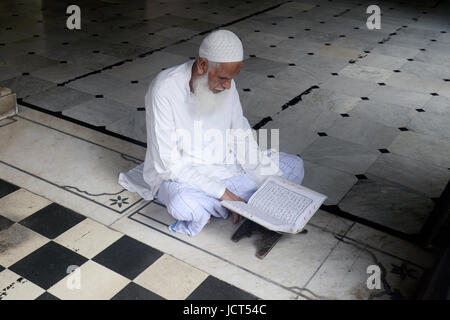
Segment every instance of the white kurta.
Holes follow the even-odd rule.
[[[245,162],[245,155],[239,155],[233,154],[234,164],[226,160],[225,156],[230,150],[226,142],[219,143],[215,140],[196,135],[201,130],[213,129],[226,137],[226,129],[251,129],[247,119],[243,115],[238,93],[233,80],[225,101],[225,107],[209,115],[199,115],[191,101],[189,82],[191,77],[191,69],[194,61],[190,61],[183,64],[162,71],[152,82],[145,97],[147,134],[147,149],[144,166],[135,170],[137,180],[141,171],[145,182],[140,181],[133,181],[133,175],[121,175],[119,182],[131,191],[137,192],[146,199],[150,200],[155,196],[162,181],[169,180],[184,183],[188,183],[215,198],[220,198],[224,193],[226,186],[220,180],[239,175],[245,172],[259,185],[268,177],[262,172],[269,167],[277,167],[273,174],[282,175],[276,162],[266,158],[266,162],[261,161],[255,166]],[[256,141],[252,137],[252,141],[246,145],[247,151],[256,149],[260,157],[265,157],[266,153],[259,151]],[[191,139],[180,138],[175,140],[177,130],[189,133]],[[216,159],[213,164],[210,159]],[[238,139],[237,143],[244,143]]]

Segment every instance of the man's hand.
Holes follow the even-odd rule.
[[[221,200],[239,201],[246,202],[245,200],[239,197],[230,191],[231,190],[226,189],[224,193],[221,197],[220,200],[223,201]],[[236,213],[232,211],[232,223],[235,224],[239,221],[241,217]]]

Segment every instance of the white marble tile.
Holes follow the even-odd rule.
[[[117,90],[111,91],[105,94],[110,99],[130,107],[132,107],[128,109],[134,110],[145,107],[145,96],[148,90],[148,86],[144,84],[138,83],[132,83],[134,84],[127,85]]]
[[[58,298],[64,300],[109,300],[127,285],[131,281],[126,278],[103,266],[93,261],[90,260],[79,267],[78,271],[80,275],[79,289],[68,284],[71,280],[72,273],[68,275],[48,289],[47,291]]]
[[[20,189],[16,191],[5,196],[0,199],[0,215],[9,219],[15,222],[18,222],[26,218],[30,215],[36,212],[45,207],[51,203],[49,200],[32,193],[24,189]]]
[[[169,255],[166,254],[162,256],[149,267],[140,274],[134,281],[136,283],[166,299],[173,300],[184,300],[207,278],[208,274],[197,269]]]
[[[110,245],[122,237],[121,233],[112,230],[101,224],[90,219],[86,219],[81,222],[57,237],[54,241],[83,256],[89,259],[91,259]]]
[[[5,268],[0,274],[0,300],[33,300],[35,299],[46,291],[28,280]]]
[[[177,258],[204,272],[212,275],[222,280],[238,287],[263,299],[295,299],[297,294],[286,289],[273,282],[269,281],[255,273],[249,272],[235,263],[231,263],[222,257],[212,254],[202,248],[194,246],[187,242],[188,237],[171,233],[166,226],[140,215],[134,215],[133,220],[126,218],[120,219],[109,227],[128,235],[153,247]],[[229,244],[221,249],[232,250],[236,255],[236,246],[229,238],[236,229],[228,220],[222,220],[223,224],[219,227],[223,229],[218,233],[213,229],[215,241],[209,241],[209,245],[214,247],[221,248],[221,246],[217,245],[218,241]],[[150,216],[164,222],[163,217],[167,215],[166,209],[154,204],[154,208]],[[256,247],[255,249],[251,243],[248,254],[241,249],[239,256],[246,255],[252,259],[253,265],[258,259],[254,256]],[[213,225],[213,222],[206,227],[209,228]],[[200,235],[208,230],[204,229]],[[214,220],[215,223],[221,220]]]

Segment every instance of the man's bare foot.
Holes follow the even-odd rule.
[[[210,224],[210,218],[207,223],[205,224]]]

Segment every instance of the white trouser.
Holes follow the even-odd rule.
[[[169,214],[177,220],[169,228],[171,231],[194,236],[198,234],[207,223],[211,216],[227,219],[229,215],[229,210],[220,205],[220,200],[209,195],[189,184],[166,180],[160,186],[157,195],[158,200],[166,206]],[[282,177],[298,184],[301,184],[304,176],[304,170],[303,161],[299,156],[285,153],[279,151],[279,166],[283,173]],[[237,176],[226,179],[220,180],[233,193],[247,201],[258,187],[245,173]]]

